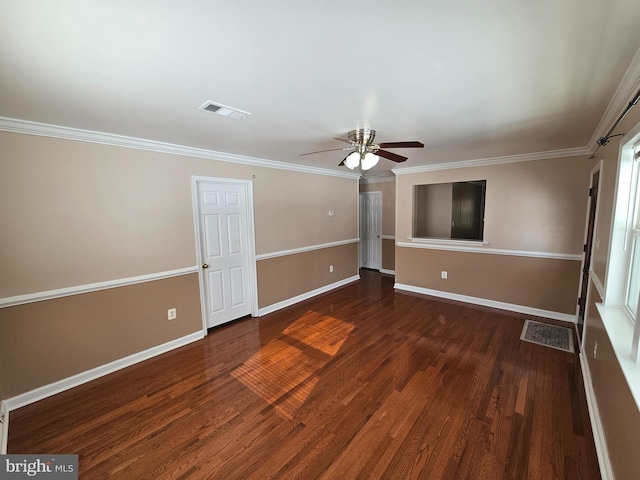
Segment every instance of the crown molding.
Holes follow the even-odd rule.
[[[360,184],[372,184],[388,182],[395,182],[395,175],[390,171],[384,171],[386,172],[367,174],[369,175],[363,175],[360,179]]]
[[[592,150],[586,147],[577,147],[575,148],[554,150],[541,152],[489,158],[460,161],[427,165],[412,167],[391,169],[395,175],[409,174],[452,169],[494,165],[512,163],[559,158],[587,155],[591,154]]]
[[[631,63],[627,69],[607,108],[593,134],[588,144],[593,152],[596,148],[598,139],[605,135],[623,111],[631,101],[633,97],[640,89],[640,48],[636,53]]]
[[[0,131],[35,135],[116,146],[206,159],[269,168],[322,175],[354,179],[358,179],[362,176],[356,173],[336,171],[317,167],[304,166],[300,165],[203,149],[119,135],[60,126],[4,117],[0,117]]]

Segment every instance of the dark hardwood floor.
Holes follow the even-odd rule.
[[[577,356],[518,340],[525,320],[521,315],[393,291],[393,278],[364,270],[361,281],[264,317],[244,319],[212,331],[205,339],[10,413],[9,453],[78,453],[81,479],[249,479],[284,478],[369,479],[596,479],[600,477]]]

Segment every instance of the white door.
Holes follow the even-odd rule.
[[[382,192],[366,192],[360,194],[360,267],[380,270],[381,266],[381,230],[382,212],[381,208],[382,198]]]
[[[248,200],[246,183],[222,183],[199,181],[197,185],[198,213],[205,315],[207,329],[241,317],[251,313],[250,260],[247,204]]]

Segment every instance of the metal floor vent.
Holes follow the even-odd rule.
[[[561,350],[572,353],[574,353],[573,334],[572,330],[568,328],[543,323],[530,320],[525,320],[525,322],[520,339],[526,341]]]
[[[211,101],[207,101],[198,109],[200,109],[226,117],[234,119],[242,119],[247,117],[251,115],[251,113],[239,109],[216,103]]]

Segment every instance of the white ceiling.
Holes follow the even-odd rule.
[[[365,126],[377,129],[377,142],[421,140],[426,148],[393,150],[410,158],[400,166],[382,158],[376,170],[588,147],[622,79],[640,47],[640,2],[636,0],[425,0],[363,1],[249,0],[225,1],[203,0],[0,0],[0,116],[152,140],[271,160],[335,169],[345,154],[339,151],[300,157],[300,153],[342,147],[333,137],[345,137],[348,130]],[[224,118],[198,109],[207,99],[253,113],[243,121]]]

